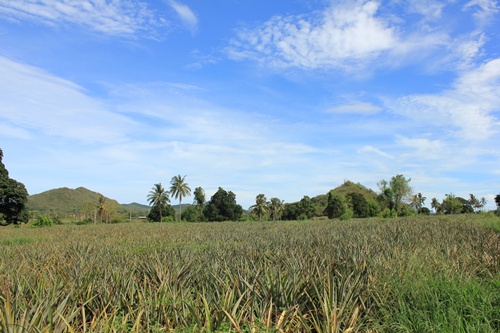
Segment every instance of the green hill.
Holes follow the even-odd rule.
[[[32,211],[37,211],[43,213],[49,213],[66,215],[69,214],[80,214],[84,210],[93,205],[97,207],[99,198],[101,194],[87,189],[83,187],[72,189],[64,187],[66,188],[53,189],[39,194],[31,195],[28,198],[27,208]],[[106,197],[106,202],[116,207],[121,205],[117,201]]]
[[[358,193],[362,195],[367,200],[371,200],[376,201],[377,196],[376,192],[364,186],[359,183],[355,183],[346,179],[343,184],[331,190],[336,194],[345,196],[349,193]],[[323,194],[316,196],[311,199],[318,213],[323,212],[327,205],[328,193],[327,194]]]

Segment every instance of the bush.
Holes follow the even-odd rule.
[[[381,216],[385,218],[393,218],[397,217],[397,215],[396,211],[392,209],[387,208],[382,211]]]
[[[41,214],[42,215],[39,215],[37,219],[34,223],[33,226],[36,227],[50,227],[54,225],[54,223],[52,219],[49,216]]]
[[[340,215],[340,220],[348,220],[352,218],[353,218],[354,214],[353,210],[350,208],[346,208],[344,213],[341,217]]]
[[[175,220],[173,216],[167,216],[162,218],[162,222],[175,222]]]

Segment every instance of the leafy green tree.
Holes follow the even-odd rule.
[[[205,207],[203,211],[205,218],[209,221],[236,221],[240,218],[243,213],[243,209],[240,205],[236,203],[236,198],[235,194],[231,191],[227,192],[223,188],[219,187],[218,191],[212,196],[210,200]]]
[[[184,211],[182,215],[182,219],[189,222],[199,222],[204,221],[203,211],[201,208],[201,210],[195,205],[189,205]]]
[[[284,210],[284,206],[283,201],[278,198],[271,198],[270,202],[268,204],[268,208],[270,215],[270,216],[273,221],[281,219]]]
[[[301,220],[306,219],[310,219],[315,216],[316,210],[310,197],[308,196],[304,196],[299,202],[299,210],[298,214],[297,219]]]
[[[404,206],[411,198],[413,190],[409,184],[412,178],[406,179],[403,175],[399,174],[395,176],[388,182],[385,180],[381,180],[378,184],[381,193],[379,197],[386,207],[390,209],[394,209],[398,214],[404,207]]]
[[[185,181],[186,176],[182,177],[180,175],[176,176],[175,176],[171,179],[171,183],[170,192],[176,199],[179,199],[179,205],[180,213],[179,218],[181,221],[182,217],[182,198],[191,195],[191,189]]]
[[[2,161],[3,157],[3,152],[0,148],[0,221],[5,220],[5,224],[17,224],[20,222],[25,221],[26,215],[24,212],[26,203],[28,199],[28,193],[24,185],[16,180],[9,178],[9,174]]]
[[[354,217],[359,218],[363,218],[368,217],[370,216],[370,212],[367,200],[364,197],[364,196],[358,193],[352,192],[347,195],[346,198],[352,211],[353,211]]]
[[[170,202],[169,193],[162,185],[163,184],[159,183],[154,185],[152,189],[149,193],[147,198],[149,205],[153,205],[153,209],[150,212],[150,216],[155,206],[157,211],[158,217],[150,220],[161,222],[163,217],[163,212],[169,202]]]
[[[446,195],[445,194],[445,198],[441,204],[441,211],[445,214],[458,214],[463,213],[470,212],[471,207],[467,205],[467,200],[464,199],[460,197],[455,196],[455,195],[451,193]]]
[[[336,218],[340,218],[345,212],[346,208],[345,197],[341,195],[337,195],[332,191],[331,190],[328,194],[327,205],[324,211],[324,214],[327,215],[329,219]]]
[[[194,204],[200,208],[203,208],[204,205],[206,200],[205,197],[205,193],[203,189],[204,188],[198,187],[194,189]]]
[[[496,195],[494,200],[497,206],[497,208],[500,208],[500,194],[499,194],[497,195]]]
[[[299,202],[294,202],[296,203],[288,203],[284,204],[282,218],[284,220],[297,220],[299,215],[300,208],[299,206]]]
[[[264,194],[258,194],[256,197],[256,203],[250,207],[253,213],[257,215],[259,219],[259,221],[262,221],[262,217],[266,215],[268,211],[267,199]]]
[[[156,205],[152,207],[147,217],[147,220],[153,222],[162,222],[166,220],[170,221],[174,221],[175,217],[175,209],[169,204],[167,203],[161,206],[157,205]]]
[[[380,213],[380,207],[378,203],[373,200],[367,200],[368,208],[369,212],[369,216],[372,217],[378,216]]]

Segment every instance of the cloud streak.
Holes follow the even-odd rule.
[[[198,23],[198,18],[192,10],[191,10],[189,6],[182,4],[179,3],[173,0],[168,0],[168,4],[172,7],[179,17],[184,23],[193,33],[196,32]]]
[[[110,1],[100,0],[96,1],[84,0],[73,1],[51,0],[3,0],[0,4],[0,13],[12,20],[29,20],[52,26],[71,25],[78,26],[108,35],[116,35],[126,37],[140,36],[147,38],[155,38],[159,35],[158,31],[168,27],[168,22],[148,7],[144,2],[127,0],[119,1]]]

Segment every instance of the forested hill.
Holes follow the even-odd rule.
[[[28,198],[27,209],[44,213],[65,214],[79,214],[82,210],[86,210],[90,207],[95,207],[98,205],[101,194],[82,187],[72,189],[64,187],[64,188],[53,189],[39,194],[31,195]],[[121,207],[121,205],[115,200],[106,197],[105,203],[117,207]]]
[[[337,195],[341,195],[345,196],[350,193],[358,193],[362,195],[366,200],[371,200],[376,201],[377,193],[371,189],[364,186],[359,183],[355,183],[346,179],[343,184],[334,189],[332,189],[333,193]],[[312,202],[316,208],[318,212],[322,212],[327,205],[328,194],[322,194],[312,198]]]

